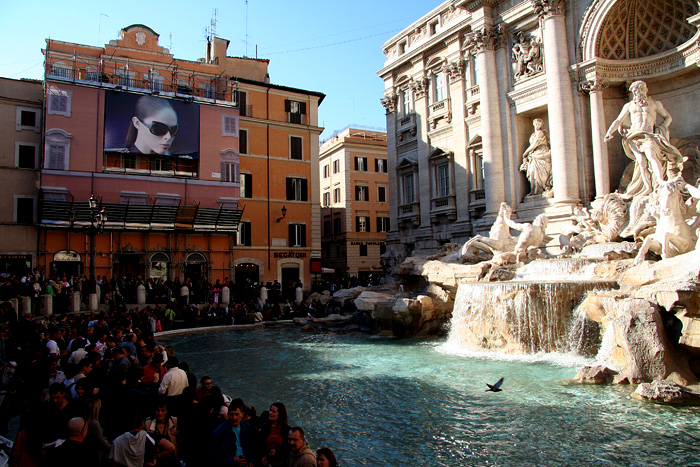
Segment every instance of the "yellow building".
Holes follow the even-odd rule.
[[[36,264],[37,231],[36,226],[38,197],[39,193],[39,160],[41,152],[41,139],[43,88],[41,81],[0,78],[0,178],[3,182],[3,201],[0,205],[0,273],[22,274],[30,271]]]
[[[320,184],[322,215],[323,266],[334,270],[336,278],[355,277],[362,279],[383,274],[380,257],[385,251],[385,240],[389,227],[389,213],[387,151],[386,133],[349,126],[321,144],[320,155]]]

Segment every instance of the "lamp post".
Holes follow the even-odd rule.
[[[89,271],[90,279],[94,280],[95,276],[95,258],[96,250],[95,239],[97,235],[102,233],[107,219],[107,214],[104,208],[99,208],[97,201],[94,195],[91,195],[88,201],[89,215],[89,225],[82,226],[77,230],[85,233],[89,238],[90,260]],[[73,226],[76,220],[76,213],[73,209],[70,214],[71,218],[71,226]]]

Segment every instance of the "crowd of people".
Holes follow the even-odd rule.
[[[264,466],[325,467],[338,465],[333,452],[327,448],[311,451],[301,427],[290,426],[285,405],[277,401],[260,414],[239,398],[230,399],[206,376],[197,379],[185,361],[181,361],[172,348],[159,345],[155,338],[159,321],[157,311],[149,307],[128,310],[116,308],[110,311],[54,314],[47,318],[34,318],[30,312],[21,313],[19,318],[9,301],[0,305],[0,394],[4,394],[0,409],[0,435],[12,438],[10,427],[19,424],[13,447],[7,450],[12,466],[157,466]]]

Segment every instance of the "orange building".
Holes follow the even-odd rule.
[[[41,181],[42,201],[38,263],[51,271],[75,274],[90,272],[110,277],[130,274],[145,277],[177,277],[212,281],[228,277],[256,282],[287,278],[309,282],[308,264],[313,255],[312,229],[295,229],[293,234],[304,233],[304,238],[289,242],[293,225],[311,226],[312,199],[287,200],[284,179],[293,176],[310,183],[314,154],[311,149],[322,129],[310,124],[317,122],[317,107],[324,95],[270,84],[267,78],[267,61],[225,56],[228,41],[211,37],[205,58],[194,61],[176,59],[158,43],[158,34],[144,25],[133,25],[121,30],[121,37],[102,48],[49,40],[46,49],[44,156]],[[290,121],[291,108],[303,107],[305,122]],[[90,257],[92,239],[97,247],[93,262]],[[98,201],[92,209],[88,203],[92,195]],[[301,139],[301,159],[296,158],[298,146]],[[258,267],[258,277],[252,277],[253,265]],[[102,226],[99,211],[107,217]]]

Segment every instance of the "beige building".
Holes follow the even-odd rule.
[[[10,273],[21,274],[29,271],[36,266],[37,236],[36,220],[39,189],[39,157],[41,153],[41,142],[43,87],[42,81],[0,78],[0,178],[3,184],[2,196],[3,201],[0,205],[0,273]]]
[[[347,127],[320,145],[320,184],[322,215],[322,254],[323,266],[334,270],[337,278],[354,277],[365,279],[371,275],[375,277],[383,273],[379,258],[385,251],[385,236],[390,227],[388,174],[386,133],[367,130],[357,127]]]
[[[693,0],[448,0],[384,43],[385,65],[378,73],[385,83],[383,103],[387,113],[391,230],[386,238],[390,249],[398,258],[411,252],[432,253],[444,242],[464,242],[476,233],[487,233],[501,202],[508,202],[518,219],[529,222],[539,213],[547,213],[553,233],[569,222],[573,208],[616,190],[630,160],[624,154],[619,136],[606,144],[602,136],[630,97],[628,86],[635,80],[646,80],[650,96],[661,101],[674,118],[670,131],[672,138],[689,138],[700,133],[700,122],[694,110],[700,104],[699,1]],[[529,148],[535,119],[541,119],[551,150],[550,176],[542,190],[526,176],[523,155]]]

